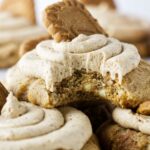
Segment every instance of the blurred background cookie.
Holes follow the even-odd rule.
[[[116,124],[112,122],[108,122],[99,128],[99,129],[97,133],[99,141],[100,141],[102,149],[105,150],[149,150],[150,146],[150,136],[144,134],[140,132],[124,128],[123,128]]]
[[[93,0],[87,0],[90,2],[88,3],[87,3],[83,0],[81,1],[86,5],[88,9],[92,14],[98,21],[102,26],[108,34],[108,35],[116,38],[120,40],[125,42],[132,43],[138,48],[141,55],[141,56],[146,57],[150,55],[150,43],[149,45],[150,37],[150,23],[145,21],[144,19],[138,19],[138,18],[125,15],[121,14],[117,9],[118,8],[114,9],[116,7],[111,7],[110,3],[111,2],[107,0],[105,1],[98,1],[100,2],[96,5],[92,5]],[[111,3],[113,3],[115,6],[115,1],[112,0]]]
[[[34,5],[34,1],[32,0],[4,0],[0,7],[0,68],[10,67],[12,65],[16,63],[19,58],[19,48],[21,43],[25,40],[29,38],[35,37],[41,35],[46,34],[45,30],[42,28],[36,25],[35,10]]]

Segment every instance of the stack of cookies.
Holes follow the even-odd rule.
[[[34,5],[34,1],[32,0],[4,0],[1,6],[0,7],[0,68],[3,68],[11,66],[15,64],[19,58],[19,48],[21,43],[25,40],[29,38],[37,37],[38,36],[44,35],[47,33],[42,28],[37,26],[36,23]]]
[[[115,38],[109,37],[98,23],[81,3],[76,0],[64,0],[46,8],[44,12],[43,19],[44,24],[50,36],[31,40],[23,44],[21,51],[24,54],[17,64],[10,69],[7,74],[7,79],[6,83],[10,93],[1,85],[0,88],[1,112],[0,120],[1,127],[0,138],[1,148],[4,150],[34,150],[56,150],[58,149],[69,150],[149,150],[150,148],[150,92],[150,64],[141,59],[140,55],[137,49],[134,45],[121,42]]]
[[[109,35],[110,36],[114,37],[124,42],[131,43],[135,45],[138,49],[141,56],[146,57],[150,56],[150,23],[146,22],[146,21],[135,18],[130,16],[130,17],[119,13],[116,9],[114,0],[96,0],[97,3],[94,2],[96,1],[90,0],[79,0],[82,2],[86,5],[88,9],[92,14],[92,15],[98,19],[98,21]]]

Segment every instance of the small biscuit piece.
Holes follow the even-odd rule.
[[[114,124],[110,122],[111,123],[106,123],[106,124],[100,127],[97,133],[99,141],[103,150],[149,150],[150,146],[150,136],[145,135],[140,132],[139,132],[132,130],[123,128],[116,124]]]
[[[0,10],[4,11],[8,11],[17,16],[22,16],[26,18],[30,21],[31,21],[31,23],[35,24],[36,21],[35,16],[34,1],[32,0],[4,0],[0,8]]]
[[[143,102],[139,107],[137,110],[137,112],[143,115],[145,115],[150,116],[150,101],[145,101],[147,102]]]
[[[20,57],[25,54],[25,53],[30,51],[34,49],[38,43],[39,43],[44,40],[47,40],[51,38],[49,35],[45,35],[35,38],[28,39],[23,42],[20,47],[19,53]]]
[[[107,5],[111,8],[115,8],[115,4],[113,0],[78,0],[85,4],[90,5],[98,5],[102,3],[104,3],[109,4]]]
[[[50,35],[58,42],[62,41],[66,41],[71,40],[76,37],[80,34],[84,34],[88,35],[97,34],[95,33],[105,34],[104,30],[101,28],[97,22],[90,14],[86,9],[83,4],[80,3],[75,0],[63,0],[63,2],[60,2],[47,7],[45,10],[43,18],[44,22],[45,25]]]
[[[8,92],[1,82],[0,83],[0,110],[1,110],[6,101],[7,95],[8,97]]]

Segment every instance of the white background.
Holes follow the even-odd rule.
[[[139,17],[143,19],[149,20],[150,22],[150,0],[114,0],[116,3],[118,7],[118,10],[126,14],[127,14]],[[41,17],[42,11],[46,6],[55,2],[60,1],[58,0],[35,0],[36,4],[36,9],[38,21],[39,22],[41,23]],[[0,0],[1,3],[2,0]]]
[[[118,7],[118,10],[123,13],[130,15],[136,16],[150,21],[150,0],[115,0]],[[37,18],[39,23],[41,24],[42,20],[41,22],[41,15],[44,8],[49,4],[51,4],[58,1],[59,0],[35,0],[36,4],[36,12]],[[0,79],[4,79],[5,71],[6,70],[0,70]],[[1,3],[2,0],[0,0]]]
[[[116,3],[119,11],[126,14],[136,16],[150,21],[150,0],[115,0]],[[49,4],[51,4],[60,0],[35,0],[36,2],[36,11],[40,13],[38,13],[37,14],[41,13],[44,8]],[[38,17],[37,17],[40,23],[41,21],[41,15],[38,15]]]

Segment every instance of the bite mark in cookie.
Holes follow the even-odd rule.
[[[45,10],[43,18],[44,22],[45,25],[50,35],[58,42],[62,41],[66,41],[71,40],[76,37],[80,34],[90,35],[98,33],[101,34],[105,34],[104,30],[101,28],[97,22],[90,14],[86,9],[83,4],[80,3],[75,0],[63,0],[63,2],[60,2],[47,7]]]

